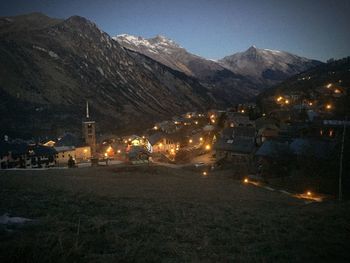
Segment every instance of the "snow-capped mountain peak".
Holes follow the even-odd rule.
[[[218,61],[221,65],[232,71],[246,76],[266,84],[269,86],[277,83],[282,80],[306,70],[309,68],[320,64],[320,62],[302,57],[283,51],[268,49],[261,49],[251,45],[246,51],[236,53],[225,57]]]
[[[147,39],[139,36],[135,36],[126,34],[122,34],[112,38],[121,44],[121,45],[133,50],[138,51],[139,48],[146,49],[153,53],[158,52],[166,52],[168,53],[173,51],[170,49],[175,49],[182,48],[181,46],[172,40],[162,35],[158,35],[152,38]],[[137,47],[136,49],[134,48]]]

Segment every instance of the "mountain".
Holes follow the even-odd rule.
[[[0,18],[0,109],[2,113],[0,133],[14,134],[18,136],[28,135],[55,134],[68,130],[78,132],[80,131],[86,100],[90,102],[92,115],[96,120],[100,129],[99,133],[136,130],[151,126],[153,121],[158,121],[186,111],[204,110],[217,102],[208,90],[195,79],[155,61],[150,58],[123,48],[107,34],[99,29],[94,23],[82,17],[74,16],[64,20],[51,18],[39,13],[28,14],[28,15]]]
[[[213,71],[217,71],[224,70],[224,68],[216,62],[209,60],[203,58],[190,53],[174,41],[164,36],[159,35],[153,38],[147,39],[126,34],[113,37],[119,44],[126,48],[145,55],[175,70],[181,71],[188,75],[202,79],[212,74]]]
[[[252,99],[258,92],[256,83],[254,83],[248,78],[240,74],[237,74],[226,68],[215,61],[209,60],[193,54],[189,52],[174,41],[164,36],[159,35],[153,38],[148,39],[138,36],[134,36],[126,34],[122,34],[112,38],[127,50],[131,50],[151,58],[175,70],[182,72],[187,75],[197,79],[212,92],[215,97],[229,105],[230,104]]]
[[[219,61],[220,65],[238,74],[240,74],[251,79],[256,83],[263,87],[269,87],[279,83],[284,80],[292,76],[300,73],[311,68],[322,64],[322,62],[301,57],[287,52],[275,50],[263,49],[256,48],[255,46],[252,46],[245,51],[233,54],[225,57]]]
[[[174,69],[196,78],[204,85],[211,88],[216,97],[232,102],[239,102],[243,100],[248,100],[255,96],[262,90],[270,87],[294,75],[321,64],[321,62],[297,56],[287,52],[265,49],[259,49],[254,46],[250,47],[247,51],[238,53],[225,57],[218,61],[209,60],[190,53],[174,41],[164,36],[158,36],[147,39],[142,37],[124,34],[113,37],[122,47],[140,53]]]

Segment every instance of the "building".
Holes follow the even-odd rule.
[[[86,106],[86,118],[83,120],[82,125],[82,132],[83,138],[86,144],[86,145],[90,146],[91,151],[91,155],[94,156],[96,153],[96,122],[90,119],[89,110],[89,105],[87,101]]]
[[[149,137],[149,141],[152,147],[153,151],[153,153],[163,153],[167,154],[171,153],[175,153],[175,151],[177,144],[174,140],[165,134],[160,132],[157,132]]]
[[[41,168],[52,167],[56,165],[56,151],[52,147],[48,147],[41,145],[29,145],[26,143],[18,143],[0,142],[0,169],[21,168],[25,169],[34,168]]]
[[[251,121],[248,116],[243,114],[244,113],[236,112],[227,112],[227,115],[225,123],[225,127],[231,127],[231,128],[240,126],[253,127],[254,127],[254,121]]]
[[[57,151],[56,158],[56,162],[57,166],[66,166],[68,165],[68,161],[71,157],[75,160],[76,158],[75,147],[71,146],[59,146],[53,148]]]
[[[220,139],[214,144],[214,148],[216,153],[216,160],[225,159],[231,161],[238,164],[242,164],[249,165],[252,159],[252,155],[255,150],[255,130],[253,127],[241,126],[236,127],[232,128],[231,127],[223,129]]]

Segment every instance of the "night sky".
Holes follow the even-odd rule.
[[[174,40],[191,52],[207,58],[216,59],[247,49],[250,45],[255,45],[260,48],[274,49],[288,51],[299,55],[324,61],[332,57],[341,58],[350,55],[350,0],[295,0],[291,1],[277,0],[176,0],[125,0],[107,1],[88,0],[84,1],[78,0],[1,0],[0,5],[0,16],[6,16],[22,14],[32,12],[42,12],[52,17],[66,18],[72,15],[78,15],[86,17],[94,22],[104,31],[112,36],[124,33],[146,37],[152,37],[158,34],[164,35]]]

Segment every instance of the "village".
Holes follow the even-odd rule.
[[[302,177],[310,173],[329,173],[329,168],[323,167],[322,163],[333,169],[331,164],[338,158],[339,144],[344,127],[350,123],[336,119],[335,108],[347,92],[339,79],[338,83],[326,83],[314,91],[311,95],[300,92],[267,97],[264,102],[240,104],[225,110],[212,109],[205,112],[190,112],[156,123],[142,134],[131,134],[127,136],[100,139],[96,137],[96,122],[90,117],[88,101],[86,105],[86,115],[82,123],[82,137],[68,132],[58,138],[38,143],[32,143],[17,139],[10,140],[6,135],[1,143],[0,162],[1,169],[31,169],[99,166],[106,165],[163,165],[171,167],[182,166],[209,167],[201,171],[207,175],[210,170],[225,168],[232,170],[232,175],[242,179],[248,176],[266,181],[270,178],[285,177],[296,173]]]

